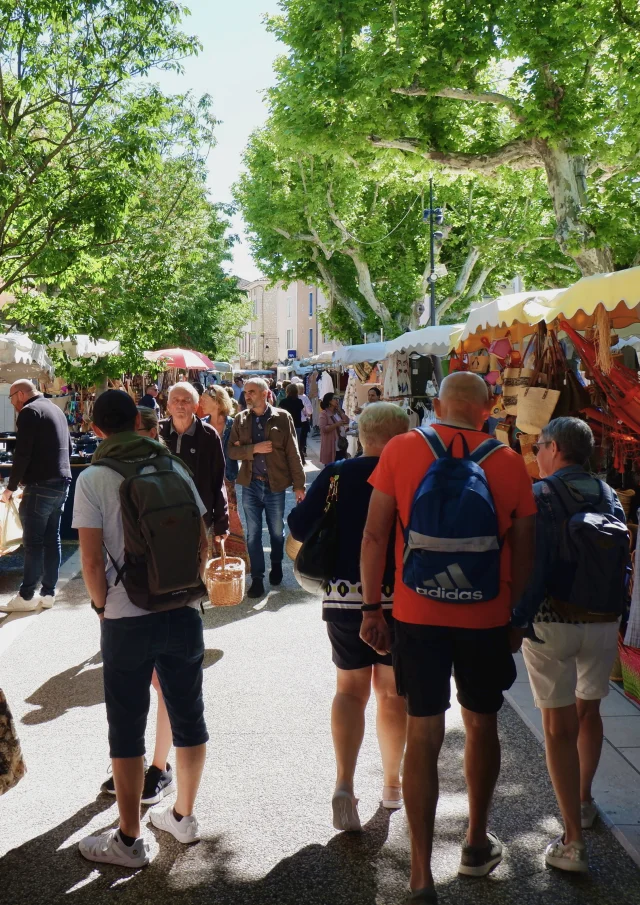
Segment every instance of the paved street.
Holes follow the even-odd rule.
[[[357,775],[357,790],[365,830],[361,837],[338,833],[332,829],[330,803],[334,774],[329,718],[334,672],[318,600],[299,590],[288,563],[283,586],[259,602],[205,612],[206,665],[205,694],[211,742],[198,808],[204,839],[189,849],[148,828],[158,854],[149,868],[133,874],[118,867],[94,865],[82,859],[75,844],[86,833],[111,826],[116,818],[115,800],[97,794],[108,764],[98,626],[80,578],[70,581],[53,609],[30,618],[28,623],[0,653],[0,679],[16,718],[30,772],[0,803],[0,900],[5,905],[69,902],[118,902],[235,905],[395,905],[404,901],[409,863],[405,812],[390,814],[379,807],[382,779],[373,726],[373,702]],[[505,706],[500,721],[503,750],[503,769],[495,804],[493,826],[508,847],[505,861],[487,881],[461,881],[455,875],[465,826],[466,798],[461,772],[463,735],[458,710],[449,711],[446,743],[441,762],[441,799],[438,813],[435,870],[442,904],[533,903],[560,905],[639,905],[640,872],[607,829],[600,824],[588,835],[593,874],[580,880],[544,868],[544,845],[560,831],[555,801],[546,773],[542,748],[512,708]],[[0,637],[11,625],[0,625]]]

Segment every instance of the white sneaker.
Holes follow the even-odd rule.
[[[598,810],[594,802],[581,802],[581,827],[584,829],[588,829],[592,828],[598,816]]]
[[[545,861],[547,865],[565,871],[586,873],[589,869],[586,847],[583,843],[572,842],[568,844],[564,844],[563,837],[559,837],[548,845],[545,854]]]
[[[200,831],[198,822],[194,815],[183,817],[181,821],[176,820],[173,814],[173,806],[163,810],[151,810],[150,815],[151,823],[158,829],[168,832],[172,835],[180,842],[184,844],[190,844],[200,840]]]
[[[97,862],[114,864],[135,869],[145,866],[149,863],[149,844],[139,837],[131,847],[127,846],[121,841],[118,829],[113,829],[97,836],[89,836],[81,840],[79,844],[80,853],[88,860]]]
[[[48,594],[44,595],[41,593],[39,597],[39,605],[43,608],[53,608],[56,596],[56,591],[52,594]]]
[[[7,613],[18,612],[26,612],[35,611],[40,604],[39,599],[34,598],[27,600],[18,593],[14,598],[10,600],[7,604],[0,606],[0,611]]]

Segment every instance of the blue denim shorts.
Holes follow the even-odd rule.
[[[110,756],[120,758],[143,756],[145,752],[145,733],[150,701],[150,684],[155,666],[170,719],[174,746],[191,747],[206,743],[208,736],[204,717],[203,684],[204,641],[202,623],[199,612],[193,606],[179,609],[137,617],[103,620],[101,624],[101,648],[103,660],[105,698],[109,731]]]

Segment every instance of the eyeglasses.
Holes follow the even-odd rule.
[[[14,392],[9,394],[9,399],[10,399],[14,396],[23,391],[19,390],[18,391],[14,391]]]
[[[532,445],[532,449],[533,453],[537,456],[540,451],[541,447],[549,445],[555,441],[540,441],[540,443]]]

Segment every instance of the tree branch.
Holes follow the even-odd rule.
[[[333,275],[327,265],[321,258],[316,247],[312,249],[312,257],[323,281],[333,296],[345,309],[360,328],[361,328],[364,322],[364,315],[354,300],[346,296],[342,291]]]
[[[520,123],[525,122],[521,107],[515,99],[497,92],[480,90],[476,91],[458,88],[446,87],[433,91],[426,89],[414,84],[407,88],[391,88],[392,93],[413,97],[419,96],[434,97],[500,106],[506,107],[511,118]]]
[[[419,139],[407,138],[387,140],[375,135],[369,135],[369,141],[373,147],[395,149],[417,154],[423,158],[440,164],[445,171],[454,174],[470,171],[491,175],[499,166],[507,165],[514,170],[527,170],[543,167],[543,161],[532,140],[516,139],[491,152],[484,154],[476,154],[460,152],[447,153],[434,150],[422,150]]]

